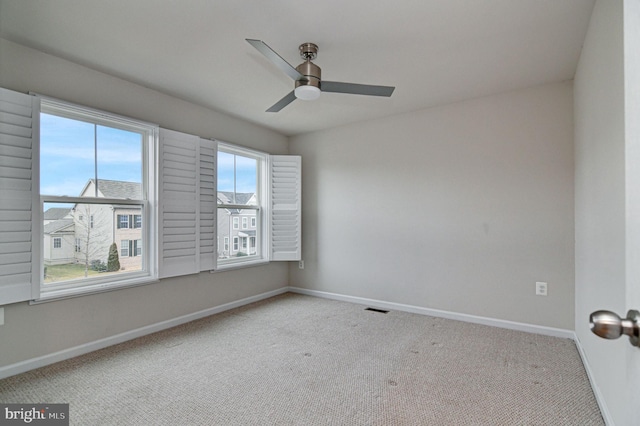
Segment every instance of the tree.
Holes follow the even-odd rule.
[[[114,272],[120,270],[120,264],[119,259],[118,248],[116,243],[112,243],[109,249],[109,252],[107,266],[107,272]]]
[[[77,204],[72,212],[74,220],[76,243],[76,256],[77,262],[85,266],[84,276],[87,277],[92,261],[98,260],[104,263],[105,257],[108,253],[110,245],[113,241],[112,237],[111,206],[85,204]]]

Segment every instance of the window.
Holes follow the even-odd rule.
[[[74,251],[52,258],[45,249],[41,262],[47,265],[47,276],[41,284],[41,298],[55,297],[141,282],[153,278],[151,265],[156,260],[142,256],[151,229],[142,225],[150,222],[153,201],[148,194],[153,194],[153,155],[158,131],[154,126],[106,113],[42,97],[40,119],[40,198],[46,211],[59,208],[69,209],[69,216],[44,224],[44,239],[52,231],[68,234],[74,243]],[[119,260],[133,256],[140,256],[130,260],[117,271],[104,272],[112,256],[111,248],[112,244],[119,244]]]
[[[30,300],[49,300],[146,283],[154,279],[270,261],[300,260],[300,178],[301,158],[294,156],[274,156],[196,136],[159,128],[154,125],[40,96],[32,96],[0,88],[0,100],[3,110],[0,116],[0,159],[6,172],[0,176],[0,225],[5,231],[0,241],[0,253],[10,254],[11,264],[0,265],[0,305]],[[240,229],[239,217],[249,217],[250,228]],[[225,250],[216,251],[214,242],[221,237]],[[114,258],[119,258],[120,267],[113,270]],[[233,217],[238,218],[234,229]]]
[[[266,171],[268,167],[268,155],[259,152],[219,142],[217,156],[218,169],[217,175],[218,211],[217,215],[218,223],[218,235],[224,238],[232,238],[233,244],[233,255],[228,257],[220,253],[218,259],[218,266],[222,269],[226,266],[268,260],[268,255],[261,245],[264,241],[265,223],[265,213],[266,208],[264,204],[267,178]],[[250,250],[248,244],[249,236],[254,238],[255,244]],[[249,222],[253,228],[249,231]]]
[[[129,227],[129,215],[117,215],[117,224],[118,222],[117,228],[120,229],[128,229]]]

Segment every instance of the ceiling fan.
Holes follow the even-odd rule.
[[[295,89],[265,111],[270,112],[278,112],[297,98],[304,100],[313,100],[318,98],[321,92],[328,92],[390,97],[396,87],[328,81],[321,81],[321,69],[311,61],[317,56],[318,46],[312,43],[304,43],[299,46],[300,57],[305,61],[295,68],[286,61],[265,43],[261,40],[245,39],[255,48],[274,64],[283,71],[295,81]]]

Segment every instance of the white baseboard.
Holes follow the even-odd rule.
[[[601,414],[607,426],[613,426],[614,422],[609,411],[599,387],[597,385],[596,381],[585,353],[580,341],[576,334],[574,332],[574,341],[578,350],[581,359],[589,380],[592,389],[597,402],[600,409]]]
[[[94,351],[163,330],[242,306],[272,297],[288,292],[287,286],[283,288],[267,292],[235,301],[150,325],[105,338],[60,351],[6,366],[0,367],[0,379],[6,378],[15,375]]]
[[[288,287],[289,292],[354,303],[389,310],[394,310],[443,318],[467,322],[514,330],[556,337],[572,339],[573,340],[575,336],[573,331],[569,330],[536,325],[465,314],[396,303],[339,294],[305,289],[297,287]]]

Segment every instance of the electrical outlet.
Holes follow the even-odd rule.
[[[299,263],[299,269],[304,269],[304,260],[300,260]]]
[[[543,296],[547,296],[547,283],[545,282],[536,282],[536,295]]]

